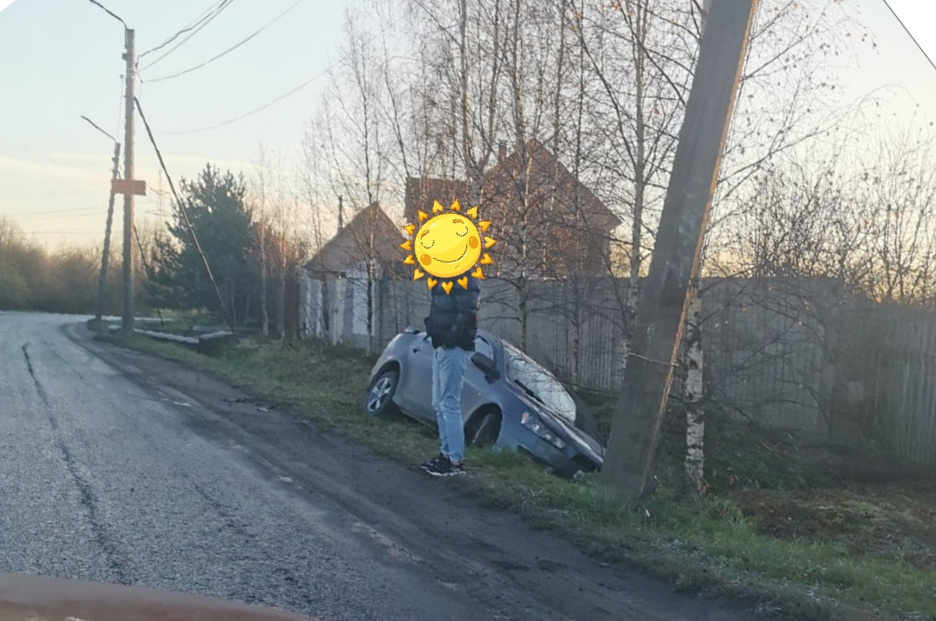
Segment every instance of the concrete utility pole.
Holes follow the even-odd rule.
[[[107,274],[109,262],[110,246],[110,240],[115,202],[116,194],[112,186],[109,195],[109,199],[102,258],[99,281],[99,289],[97,298],[95,318],[99,321],[102,319],[103,311],[105,305],[106,295]],[[112,179],[117,179],[119,176],[119,162],[121,145],[117,142],[114,143],[113,167]]]
[[[125,117],[125,144],[124,179],[129,185],[134,173],[134,122],[135,114],[134,91],[136,67],[135,42],[135,30],[125,27],[125,48],[124,58],[126,62]],[[134,294],[132,260],[132,236],[134,224],[134,200],[132,192],[125,192],[124,197],[123,264],[123,299],[122,332],[132,334],[134,326]]]
[[[644,492],[658,442],[689,304],[693,294],[689,282],[698,271],[705,232],[754,17],[759,0],[712,0],[706,16],[699,57],[682,127],[643,298],[637,310],[632,343],[601,477],[604,483],[633,498]]]

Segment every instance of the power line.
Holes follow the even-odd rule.
[[[124,100],[124,95],[122,87],[118,92],[118,110],[116,128],[115,134],[120,135],[120,130],[123,126]],[[121,86],[123,86],[124,79],[121,75],[120,82]]]
[[[299,91],[307,86],[330,71],[331,67],[329,67],[314,76],[288,92],[278,97],[259,107],[231,119],[209,126],[196,129],[179,131],[162,132],[167,135],[175,135],[197,133],[214,129],[236,122],[263,110]]]
[[[189,35],[156,59],[141,69],[143,71],[154,65],[169,55],[187,42],[218,16],[234,1],[232,0],[222,0],[222,4],[199,25],[194,28]],[[180,31],[176,36],[183,31]]]
[[[238,48],[249,41],[290,12],[304,0],[297,0],[292,5],[269,22],[238,43],[210,59],[198,65],[185,70],[170,75],[145,81],[148,82],[159,82],[181,76],[201,68],[222,57],[232,51]]]
[[[98,207],[85,209],[56,214],[56,220],[60,220],[72,217],[86,218],[94,213],[101,210],[104,208]],[[27,215],[22,215],[17,217],[17,220],[25,220],[48,217],[46,214],[29,214]]]
[[[202,23],[203,20],[213,11],[217,10],[220,4],[224,3],[224,0],[219,0],[219,2],[213,4],[194,20],[185,26],[159,45],[146,51],[142,52],[139,56],[139,59],[166,46],[173,42],[177,38]]]
[[[38,231],[32,230],[24,231],[24,235],[40,235],[44,236],[49,235],[57,235],[65,237],[95,237],[98,233],[97,229],[91,230],[87,230],[83,229],[79,230],[71,229],[65,230],[42,230]]]
[[[177,204],[178,210],[200,256],[207,275],[215,290],[221,310],[232,332],[236,337],[237,333],[233,322],[228,312],[226,304],[211,270],[210,266],[187,213],[185,205],[178,196],[159,149],[138,98],[134,97],[135,104],[145,128],[149,139],[155,151],[162,170],[165,175]]]
[[[886,6],[897,20],[900,25],[908,34],[915,45],[936,70],[936,62],[931,58],[929,56],[917,40],[891,6],[887,0],[883,0]]]
[[[71,214],[77,214],[96,210],[100,209],[97,207],[85,207],[87,208],[71,209],[66,209],[35,212],[35,211],[5,214],[4,217],[25,218],[50,215]]]
[[[347,58],[342,58],[332,63],[323,70],[296,87],[261,106],[244,113],[238,116],[216,124],[195,129],[176,131],[162,132],[163,135],[177,135],[197,133],[207,131],[228,125],[250,116],[267,108],[301,90],[319,78],[326,74]],[[405,15],[401,15],[395,20],[389,24],[385,25],[377,35],[382,36],[404,19]]]

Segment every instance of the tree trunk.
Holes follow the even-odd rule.
[[[686,349],[685,356],[686,376],[684,390],[687,418],[687,450],[685,464],[689,484],[697,493],[705,490],[704,473],[704,410],[702,403],[704,389],[703,380],[703,354],[700,325],[701,313],[701,298],[696,295],[690,303],[685,338]]]
[[[286,295],[287,265],[288,260],[285,256],[285,247],[286,241],[284,237],[281,243],[285,246],[280,249],[280,261],[278,279],[278,296],[277,319],[277,325],[280,332],[280,339],[285,340],[286,327],[285,322]]]
[[[267,282],[266,245],[265,226],[261,216],[261,221],[259,226],[260,256],[261,296],[260,304],[261,308],[262,328],[262,333],[264,337],[269,337],[269,324]]]

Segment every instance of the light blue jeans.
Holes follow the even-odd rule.
[[[469,352],[457,347],[449,349],[440,347],[435,349],[433,357],[432,405],[436,413],[440,439],[441,452],[453,463],[460,463],[464,457],[465,445],[464,430],[461,413],[461,396],[465,374],[469,358]]]

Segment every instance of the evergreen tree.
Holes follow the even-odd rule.
[[[256,294],[259,289],[259,269],[253,252],[255,227],[252,210],[245,204],[246,189],[244,180],[228,171],[223,174],[208,163],[195,181],[181,180],[181,204],[174,205],[173,223],[167,227],[172,238],[157,237],[153,255],[151,292],[157,302],[170,308],[206,309],[223,318],[221,303],[210,280],[192,234],[197,238],[220,291],[224,306],[234,322],[241,324],[254,322],[259,312]]]

